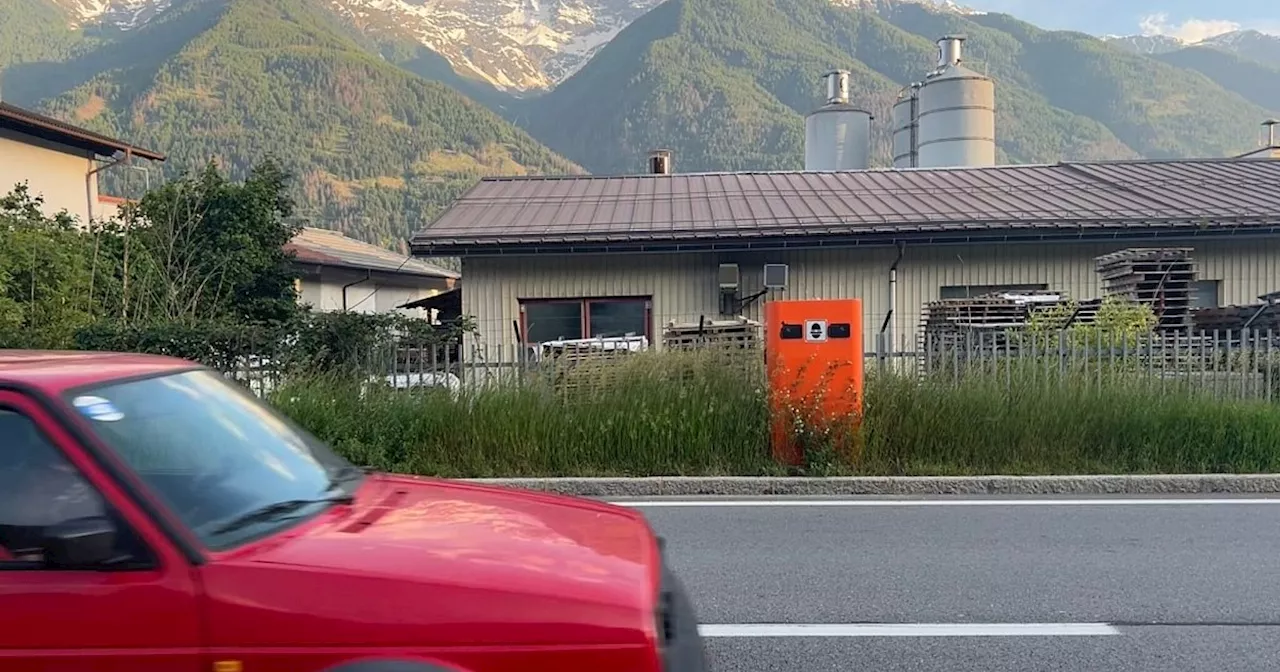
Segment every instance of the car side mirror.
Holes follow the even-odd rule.
[[[91,517],[68,520],[50,526],[45,529],[44,554],[46,563],[52,567],[62,569],[90,569],[98,567],[114,559],[115,553],[116,531],[114,524],[106,517]]]

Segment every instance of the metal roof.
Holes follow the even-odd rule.
[[[460,274],[420,260],[414,259],[380,247],[347,237],[340,232],[316,228],[304,227],[286,246],[286,250],[292,251],[299,262],[319,265],[433,278],[458,279]]]
[[[0,101],[0,128],[5,128],[50,141],[92,152],[100,156],[111,157],[117,152],[122,152],[149,160],[164,161],[166,157],[160,153],[131,145],[120,140],[115,139]]]
[[[414,254],[454,255],[573,251],[681,250],[787,246],[801,244],[859,244],[921,237],[938,242],[1012,239],[1016,235],[1038,240],[1168,232],[1199,235],[1280,227],[1280,161],[1211,160],[1127,161],[963,168],[813,172],[720,173],[598,177],[590,176],[486,178],[458,199],[447,211],[410,239]]]

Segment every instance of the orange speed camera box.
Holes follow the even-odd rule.
[[[862,308],[860,299],[771,301],[765,305],[766,359],[770,394],[772,451],[777,460],[793,465],[803,463],[805,445],[816,436],[831,439],[836,450],[846,449],[861,416],[863,395],[863,350]]]

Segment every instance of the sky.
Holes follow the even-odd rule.
[[[1170,35],[1192,42],[1239,29],[1255,29],[1280,35],[1280,0],[958,0],[958,4],[981,10],[1006,13],[1044,28],[1075,30],[1097,35],[1131,35],[1135,34]]]

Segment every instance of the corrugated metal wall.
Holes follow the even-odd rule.
[[[764,263],[790,264],[789,289],[771,293],[742,313],[760,320],[762,300],[861,297],[864,301],[866,348],[872,352],[888,307],[889,268],[898,252],[891,248],[863,249],[786,251],[744,254],[659,254],[469,258],[463,260],[463,313],[476,316],[480,325],[479,341],[488,344],[510,344],[516,341],[512,323],[519,318],[519,299],[625,296],[653,296],[654,334],[669,321],[697,322],[700,315],[719,318],[718,263],[740,263],[742,294],[758,292]],[[923,303],[937,299],[943,286],[1041,284],[1079,298],[1094,298],[1101,294],[1101,282],[1094,270],[1094,257],[1138,244],[1012,244],[1006,245],[905,247],[898,274],[896,315],[893,328],[899,339],[915,333]],[[1201,280],[1220,280],[1223,305],[1254,302],[1259,294],[1280,290],[1280,240],[1255,240],[1236,242],[1200,242],[1181,246],[1194,247]]]

